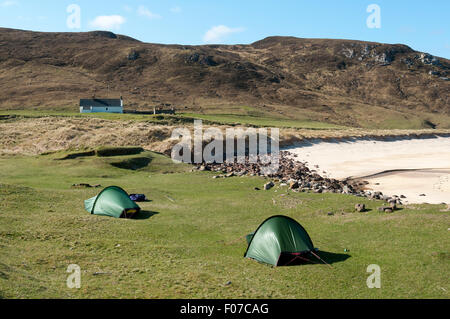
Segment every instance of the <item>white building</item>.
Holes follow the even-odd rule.
[[[108,113],[123,113],[123,101],[122,97],[119,99],[80,99],[80,113],[101,113],[99,112]]]

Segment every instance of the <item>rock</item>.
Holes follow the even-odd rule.
[[[93,274],[94,276],[103,275],[108,275],[111,273],[107,272],[94,272]]]
[[[430,65],[440,65],[440,60],[435,57],[427,53],[421,53],[419,57],[420,61],[424,64]]]
[[[425,194],[420,194],[419,196],[423,197],[427,195]]]
[[[97,188],[102,186],[99,184],[92,185],[85,183],[82,183],[78,184],[73,184],[72,187],[75,188]]]
[[[332,212],[328,212],[327,214],[328,216],[332,216],[335,214]]]
[[[387,65],[391,63],[392,61],[392,57],[385,53],[381,53],[383,54],[377,55],[375,57],[375,61],[383,65]]]
[[[261,189],[257,187],[254,188],[255,191],[259,191]]]
[[[391,202],[389,203],[392,210],[396,210],[397,209],[396,202]]]
[[[229,177],[237,175],[242,176],[263,176],[267,177],[274,183],[286,184],[294,191],[313,191],[317,193],[325,192],[330,193],[343,193],[366,196],[363,190],[365,183],[362,181],[354,181],[348,180],[342,181],[322,176],[315,171],[310,170],[307,166],[307,163],[298,162],[291,158],[291,153],[282,150],[279,154],[279,170],[273,173],[266,173],[263,169],[263,165],[259,160],[256,162],[250,160],[249,156],[246,156],[244,161],[239,163],[233,161],[222,163],[197,164],[195,170],[201,171],[208,170],[216,172],[220,172],[228,175],[222,177]]]
[[[137,60],[139,57],[139,53],[133,50],[128,54],[127,59],[131,61]]]
[[[269,190],[276,185],[271,181],[267,183],[264,185],[264,190]]]
[[[297,181],[292,181],[291,183],[290,181],[289,188],[290,189],[298,189],[299,187],[299,185]]]
[[[406,197],[407,196],[401,195],[400,194],[400,198],[405,199]]]
[[[341,52],[345,57],[350,59],[354,57],[354,50],[349,48],[344,48]]]
[[[233,177],[234,176],[234,172],[229,172],[231,173],[228,173],[224,176],[228,178],[230,177]]]
[[[356,204],[355,206],[355,210],[359,212],[365,212],[366,210],[365,204]]]
[[[387,213],[391,213],[393,212],[393,208],[391,207],[380,207],[379,206],[378,211]]]

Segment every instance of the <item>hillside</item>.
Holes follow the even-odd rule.
[[[407,46],[398,44],[393,45],[349,40],[307,39],[288,37],[270,37],[249,45],[212,45],[196,46],[151,44],[108,32],[68,33],[46,33],[5,29],[0,30],[0,109],[32,109],[75,110],[81,97],[116,97],[122,95],[128,109],[147,109],[155,105],[170,104],[186,112],[272,116],[293,119],[306,119],[358,127],[391,127],[408,128],[429,127],[450,128],[450,61],[413,50]]]

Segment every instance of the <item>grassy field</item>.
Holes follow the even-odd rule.
[[[322,116],[312,114],[306,110],[289,112],[285,110],[280,113],[275,110],[269,111],[247,106],[238,106],[225,108],[204,108],[200,111],[196,112],[185,110],[174,115],[149,115],[139,114],[85,113],[81,114],[77,111],[53,110],[49,109],[41,110],[28,109],[24,110],[0,110],[0,116],[16,116],[26,118],[32,118],[53,117],[98,119],[118,121],[124,121],[145,122],[157,125],[181,125],[192,123],[194,119],[201,119],[207,125],[236,125],[262,127],[275,127],[289,129],[328,130],[338,131],[352,128],[362,130],[386,130],[390,129],[413,130],[431,129],[430,123],[435,123],[438,130],[448,130],[450,126],[450,117],[439,114],[426,113],[413,115],[379,107],[374,107],[370,109],[355,106],[347,110],[335,111],[348,120],[344,124],[334,124],[328,121]],[[315,118],[322,118],[322,120],[312,120]]]
[[[148,151],[137,155],[110,157],[87,157],[58,161],[67,153],[59,152],[41,156],[0,156],[0,297],[9,298],[309,298],[448,298],[450,289],[448,276],[450,263],[448,227],[449,212],[442,212],[443,206],[419,205],[401,209],[393,214],[378,213],[377,208],[383,203],[346,195],[294,193],[278,186],[269,191],[255,191],[254,187],[261,187],[266,181],[258,177],[237,177],[213,180],[211,172],[191,172],[189,166],[173,164],[170,159]],[[332,265],[333,269],[321,264],[273,268],[242,257],[246,249],[245,235],[255,230],[264,219],[276,214],[283,214],[294,218],[306,228],[314,243]],[[129,192],[145,193],[151,201],[140,204],[144,212],[135,220],[116,219],[91,215],[84,210],[83,201],[97,194],[101,189],[72,189],[73,183],[84,183],[121,186]],[[78,264],[82,269],[81,289],[66,288],[68,264]],[[366,267],[377,263],[381,268],[382,289],[368,289]],[[117,163],[125,164],[134,158],[146,158],[148,165],[135,170],[117,168]],[[354,212],[352,207],[359,202],[365,203],[371,211],[363,214]]]
[[[264,117],[248,115],[226,114],[203,114],[187,113],[181,115],[185,117],[190,118],[200,119],[211,123],[215,123],[225,125],[241,125],[245,126],[268,127],[293,128],[316,129],[343,129],[347,127],[321,122],[308,120],[291,120],[283,118],[271,117],[268,116]]]

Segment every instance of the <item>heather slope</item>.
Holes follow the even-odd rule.
[[[449,60],[414,51],[406,46],[348,40],[306,39],[287,37],[270,37],[249,45],[213,45],[195,46],[150,44],[108,32],[68,33],[46,33],[4,29],[0,29],[0,109],[43,109],[76,110],[79,98],[95,95],[111,97],[123,96],[129,109],[148,109],[156,105],[174,105],[180,110],[197,113],[234,114],[245,114],[304,120],[304,119],[356,127],[385,128],[407,128],[450,127]]]

